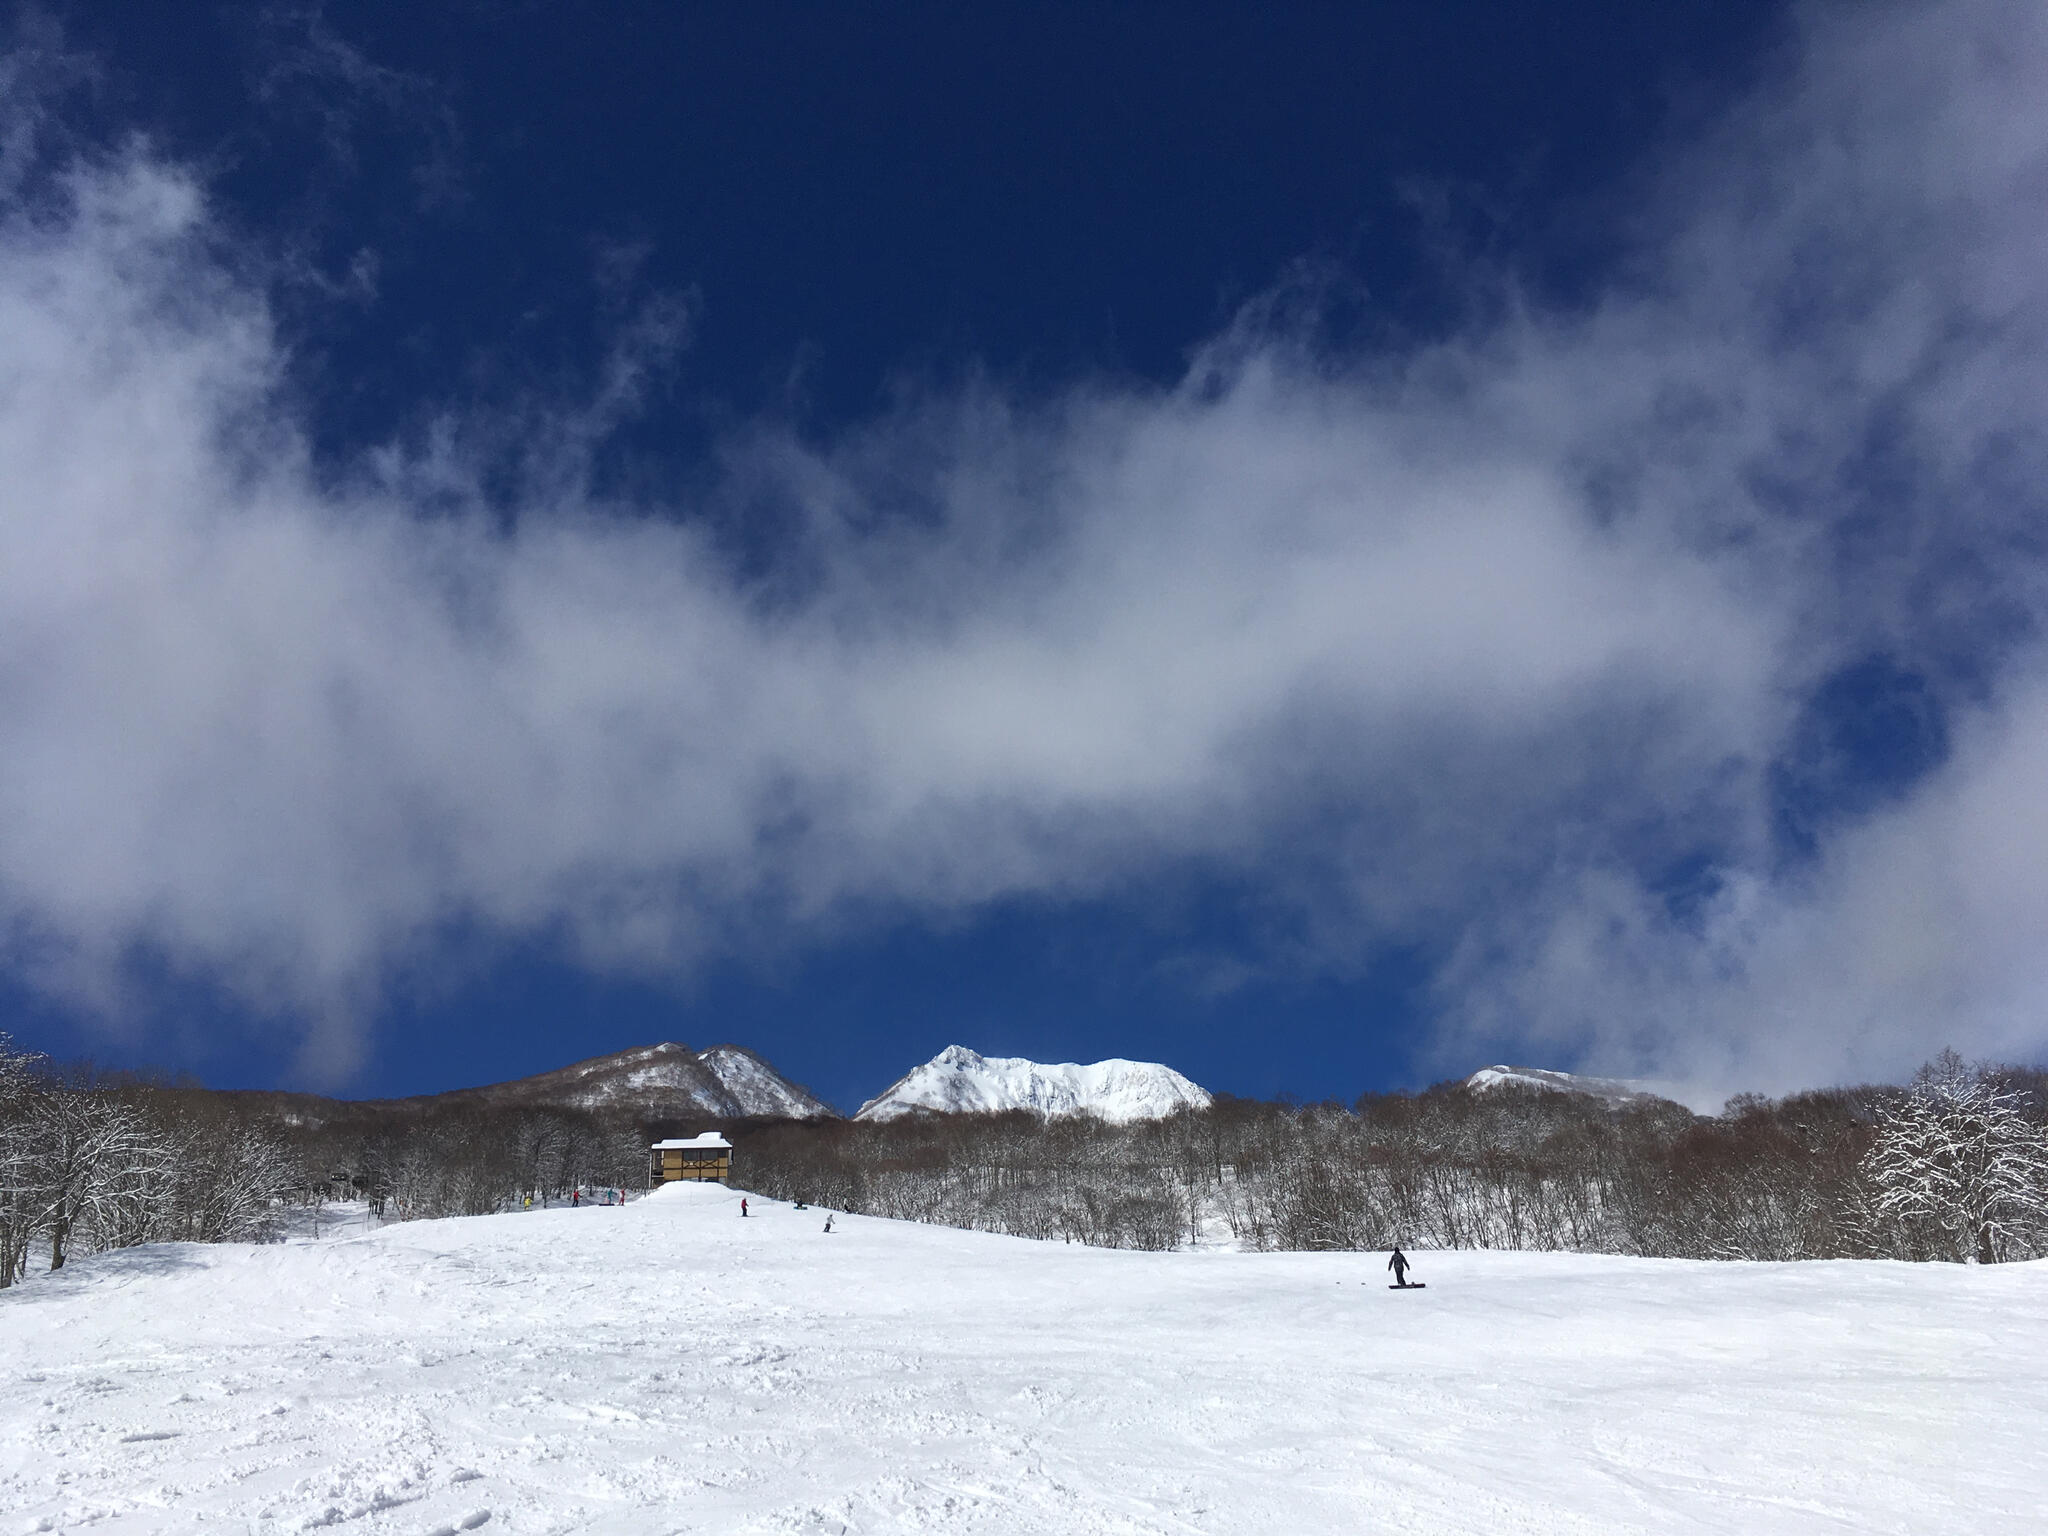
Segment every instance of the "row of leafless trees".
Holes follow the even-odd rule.
[[[1987,1263],[2048,1253],[2048,1074],[1968,1065],[1946,1052],[1904,1089],[1866,1088],[1732,1101],[1721,1116],[1703,1119],[1662,1100],[1611,1106],[1591,1097],[1531,1090],[1475,1094],[1456,1086],[1313,1105],[1223,1099],[1207,1109],[1125,1126],[1024,1113],[732,1126],[740,1181],[762,1193],[872,1214],[1104,1246],[1163,1249],[1226,1236],[1256,1249],[1372,1249],[1394,1245],[1558,1249],[1697,1258],[1881,1257]],[[34,1247],[59,1269],[68,1255],[161,1240],[251,1240],[271,1235],[291,1205],[356,1198],[392,1219],[481,1214],[565,1201],[576,1188],[636,1188],[644,1181],[649,1137],[681,1128],[563,1109],[346,1103],[230,1093],[56,1071],[0,1040],[0,1286],[24,1274]]]
[[[378,1214],[397,1220],[472,1215],[566,1202],[577,1189],[637,1189],[645,1183],[648,1160],[646,1128],[630,1118],[548,1108],[472,1107],[445,1109],[363,1104],[333,1104],[330,1113],[292,1127],[290,1133],[314,1195],[367,1200]]]
[[[737,1139],[735,1178],[764,1194],[869,1214],[1106,1246],[1168,1250],[1196,1233],[1206,1182],[1190,1180],[1182,1155],[1198,1115],[1119,1128],[1088,1117],[1048,1118],[1022,1110],[988,1115],[915,1116],[879,1123],[836,1121],[770,1126]]]
[[[188,1094],[174,1111],[161,1094],[127,1083],[98,1081],[85,1071],[59,1074],[0,1035],[0,1288],[13,1284],[25,1271],[32,1246],[45,1246],[51,1270],[61,1269],[69,1256],[154,1241],[254,1240],[269,1236],[294,1175],[291,1149],[273,1129],[239,1116],[217,1096]]]
[[[1108,1246],[1164,1248],[1223,1234],[1258,1249],[1371,1249],[1395,1245],[1575,1250],[1692,1258],[1765,1259],[1888,1257],[1986,1262],[2048,1254],[2048,1144],[2041,1072],[1967,1066],[1950,1054],[1927,1066],[1909,1088],[1833,1090],[1773,1101],[1744,1096],[1710,1119],[1657,1100],[1612,1106],[1587,1096],[1528,1090],[1474,1094],[1450,1084],[1419,1094],[1369,1095],[1350,1107],[1221,1100],[1209,1109],[1119,1128],[1089,1119],[1044,1120],[1025,1112],[767,1128],[742,1140],[737,1157],[744,1181],[761,1192],[869,1213]]]
[[[471,1215],[567,1201],[576,1188],[637,1189],[646,1179],[648,1128],[630,1119],[543,1108],[438,1108],[230,1093],[55,1066],[0,1039],[0,1287],[24,1275],[34,1252],[57,1270],[73,1255],[160,1241],[264,1240],[276,1233],[294,1206],[315,1208],[329,1200],[361,1199],[385,1219]]]

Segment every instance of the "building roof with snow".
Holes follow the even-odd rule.
[[[703,1149],[714,1149],[729,1148],[731,1144],[720,1132],[707,1132],[691,1138],[663,1140],[652,1144],[655,1150]]]

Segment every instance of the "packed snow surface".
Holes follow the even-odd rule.
[[[1381,1254],[1122,1253],[890,1222],[793,1208],[711,1185],[676,1184],[633,1204],[388,1226],[269,1247],[161,1246],[87,1259],[0,1296],[0,1532],[616,1533],[1166,1533],[2017,1532],[2040,1529],[2040,1427],[2048,1421],[2048,1264],[1971,1268],[1880,1263],[1711,1264],[1550,1254],[1416,1253],[1420,1291],[1390,1292]]]
[[[987,1058],[962,1046],[951,1046],[862,1106],[855,1118],[879,1121],[917,1111],[974,1112],[1031,1109],[1050,1115],[1089,1113],[1110,1121],[1123,1122],[1167,1116],[1182,1108],[1207,1106],[1209,1093],[1166,1065],[1112,1059],[1090,1064],[1044,1064],[1021,1058]]]

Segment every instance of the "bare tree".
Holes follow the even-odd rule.
[[[39,1131],[42,1057],[16,1049],[11,1037],[0,1032],[0,1289],[10,1286],[24,1272],[29,1246],[36,1230],[39,1211],[32,1185]]]
[[[301,1176],[288,1146],[271,1126],[239,1122],[225,1116],[213,1116],[177,1128],[176,1139],[178,1237],[199,1242],[264,1241],[277,1234],[280,1206]]]
[[[2048,1218],[2048,1136],[2027,1116],[2027,1095],[2002,1085],[1991,1072],[1970,1068],[1950,1049],[1921,1069],[1911,1089],[1886,1109],[1865,1167],[1878,1190],[1877,1209],[1935,1248],[1933,1256],[1985,1264],[2028,1255]]]
[[[151,1240],[174,1192],[175,1154],[169,1139],[143,1112],[107,1094],[87,1089],[61,1089],[42,1094],[34,1131],[28,1185],[36,1226],[48,1237],[51,1271],[62,1269],[75,1242],[88,1251],[127,1246]]]

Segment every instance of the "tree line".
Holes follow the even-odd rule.
[[[263,1240],[275,1231],[281,1203],[291,1184],[289,1151],[273,1128],[237,1115],[218,1096],[148,1089],[128,1078],[102,1078],[86,1067],[59,1071],[0,1036],[0,1288],[24,1274],[32,1245],[42,1244],[51,1270],[61,1269],[71,1255],[153,1242]]]
[[[1161,1250],[1225,1238],[1256,1250],[1416,1247],[1547,1249],[1704,1259],[1891,1258],[1989,1263],[2048,1254],[2048,1072],[1967,1063],[1945,1052],[1905,1086],[1820,1090],[1776,1100],[1744,1095],[1710,1118],[1653,1098],[1612,1105],[1587,1095],[1502,1087],[1480,1095],[1452,1082],[1417,1093],[1366,1094],[1351,1105],[1219,1099],[1207,1108],[1129,1124],[1032,1114],[922,1115],[879,1121],[730,1122],[737,1182],[763,1194],[841,1210],[1100,1246]],[[235,1092],[51,1065],[0,1038],[0,1287],[26,1274],[32,1250],[56,1270],[72,1255],[159,1241],[262,1241],[331,1200],[360,1200],[385,1219],[478,1215],[566,1201],[575,1189],[643,1187],[650,1141],[704,1126],[560,1108],[351,1102]]]
[[[2048,1078],[2040,1070],[1968,1065],[1946,1052],[1905,1087],[1814,1091],[1775,1101],[1744,1095],[1710,1118],[1658,1099],[1612,1105],[1588,1095],[1509,1087],[1478,1095],[1453,1082],[1419,1093],[1368,1094],[1349,1106],[1219,1099],[1208,1108],[1122,1126],[1082,1117],[1049,1120],[1026,1112],[766,1127],[740,1140],[734,1157],[745,1183],[765,1194],[871,1214],[1099,1245],[1161,1250],[1223,1236],[1255,1250],[1417,1247],[1548,1249],[1701,1259],[1877,1258],[1989,1262],[2048,1255]]]
[[[483,1214],[567,1201],[575,1189],[639,1189],[646,1181],[649,1139],[664,1129],[628,1117],[554,1108],[347,1102],[292,1095],[223,1091],[80,1066],[60,1067],[0,1037],[0,1288],[26,1274],[32,1251],[54,1271],[75,1255],[162,1241],[264,1241],[334,1200],[359,1200],[387,1220]]]

